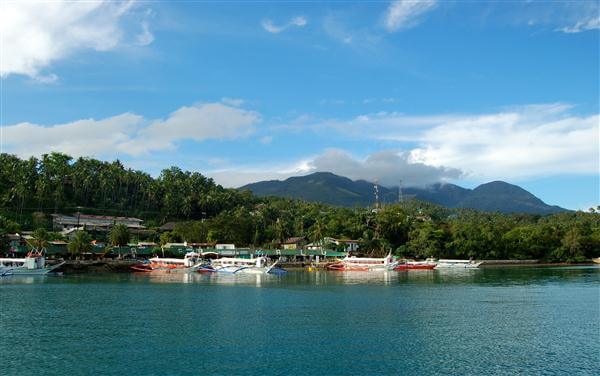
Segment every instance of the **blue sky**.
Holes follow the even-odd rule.
[[[129,166],[155,174],[172,165],[204,173],[226,186],[326,170],[356,179],[377,180],[383,184],[425,185],[442,180],[471,188],[486,181],[503,180],[522,186],[549,203],[576,209],[599,205],[599,72],[600,6],[598,1],[551,1],[476,2],[427,0],[421,1],[327,2],[110,2],[62,3],[0,2],[2,113],[2,150],[25,157],[57,150],[76,156],[91,156],[108,160],[119,158]]]

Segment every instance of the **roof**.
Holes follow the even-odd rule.
[[[165,231],[171,231],[175,229],[175,226],[180,222],[168,222],[164,224],[158,229]]]
[[[71,215],[59,214],[50,214],[54,218],[75,218],[79,217],[80,220],[83,219],[109,220],[118,221],[125,221],[123,220],[130,221],[143,222],[143,220],[138,218],[133,217],[111,216],[103,216],[84,214],[75,214]]]
[[[306,238],[304,237],[293,237],[289,238],[281,244],[293,244],[298,243],[304,241],[306,241]]]

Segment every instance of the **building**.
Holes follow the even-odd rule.
[[[306,248],[310,250],[319,250],[325,248],[332,248],[331,246],[332,244],[336,246],[335,248],[344,252],[353,252],[357,251],[360,245],[361,241],[357,240],[345,239],[337,239],[330,237],[326,237],[320,242],[307,244]]]
[[[290,238],[289,238],[281,244],[282,249],[290,250],[295,249],[303,249],[303,248],[306,244],[306,238],[304,237],[292,237]]]
[[[53,222],[53,227],[55,231],[63,231],[73,229],[79,227],[84,227],[88,230],[92,230],[107,231],[116,224],[122,224],[133,230],[140,230],[146,228],[142,225],[143,220],[137,218],[127,217],[100,216],[84,214],[67,215],[61,214],[52,214]]]

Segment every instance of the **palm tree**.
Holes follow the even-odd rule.
[[[320,220],[318,218],[313,225],[313,229],[310,236],[310,240],[312,241],[314,245],[319,245],[322,249],[323,245],[323,227]]]
[[[40,251],[48,246],[49,242],[49,238],[48,233],[44,228],[39,228],[35,230],[33,234],[33,239],[29,240],[29,244],[36,250]]]
[[[129,230],[126,225],[122,224],[115,224],[112,228],[109,235],[110,241],[113,246],[121,247],[128,244],[130,238],[130,234]]]
[[[72,255],[79,255],[83,253],[90,252],[92,248],[91,239],[90,235],[85,231],[77,231],[73,239],[68,243],[67,247],[69,251]]]

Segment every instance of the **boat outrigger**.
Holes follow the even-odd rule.
[[[327,266],[328,270],[347,271],[386,271],[391,270],[398,264],[389,253],[385,258],[365,258],[352,256],[348,256],[341,260],[341,261]]]
[[[65,263],[64,261],[56,264],[50,265],[46,264],[45,250],[37,251],[39,250],[31,250],[25,258],[0,258],[0,274],[5,275],[44,275],[53,272]]]

